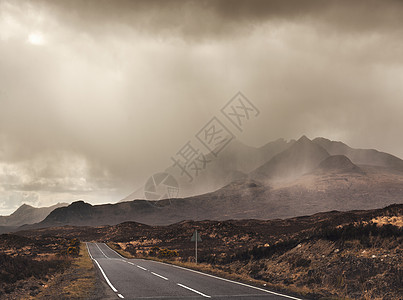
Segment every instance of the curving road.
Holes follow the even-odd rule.
[[[89,253],[95,264],[99,269],[105,280],[118,298],[133,299],[200,299],[204,298],[219,299],[289,299],[300,299],[298,298],[277,293],[268,290],[221,278],[200,272],[176,266],[148,260],[136,259],[127,259],[123,257],[103,243],[87,243],[87,248]]]

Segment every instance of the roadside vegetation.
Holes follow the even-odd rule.
[[[308,229],[301,225],[301,230],[285,231],[277,235],[267,234],[265,238],[253,239],[253,229],[248,227],[242,232],[235,230],[231,223],[219,222],[223,238],[216,242],[216,247],[212,247],[208,234],[216,236],[215,233],[198,227],[203,240],[199,245],[199,264],[195,265],[193,243],[180,237],[173,237],[168,241],[158,237],[170,235],[170,231],[155,233],[152,239],[143,238],[124,241],[121,237],[119,241],[108,244],[125,256],[157,260],[182,266],[264,287],[269,287],[278,291],[287,291],[313,299],[400,299],[403,294],[403,228],[401,222],[402,212],[398,210],[387,211],[386,216],[369,216],[363,220],[353,217],[346,220],[329,220],[325,218],[320,222],[315,223]],[[177,253],[177,255],[168,255],[164,253]]]
[[[70,227],[47,228],[23,232],[19,232],[19,236],[0,236],[0,244],[5,250],[0,252],[8,256],[23,257],[25,252],[30,253],[39,261],[44,259],[44,252],[49,254],[48,260],[65,258],[71,263],[60,272],[49,267],[48,271],[55,273],[42,279],[37,279],[33,273],[29,279],[17,279],[14,290],[25,290],[26,295],[35,294],[38,299],[47,299],[45,295],[60,294],[59,299],[77,299],[87,291],[85,299],[92,299],[91,292],[94,282],[96,287],[102,285],[102,278],[95,275],[94,267],[82,243],[78,256],[76,250],[77,242],[70,242],[75,239],[105,242],[124,256],[131,258],[144,258],[178,265],[282,292],[290,292],[311,299],[401,299],[403,283],[403,253],[402,249],[403,205],[392,205],[382,209],[363,211],[340,212],[334,211],[307,216],[281,220],[185,221],[167,226],[149,226],[133,222],[127,222],[112,226],[90,227]],[[195,264],[195,245],[191,238],[196,228],[201,235],[202,240],[198,245],[198,265]],[[12,297],[11,291],[4,299],[24,299]],[[103,291],[95,290],[93,295],[102,295]]]
[[[0,299],[42,299],[46,298],[43,294],[55,281],[61,274],[66,274],[80,265],[83,257],[80,253],[87,253],[80,246],[80,242],[77,238],[70,239],[66,239],[58,237],[30,238],[8,234],[2,234],[0,238]],[[48,299],[55,299],[61,295],[60,285],[53,297]],[[75,287],[74,290],[80,290]]]
[[[64,272],[56,274],[48,283],[48,284],[41,289],[39,294],[32,299],[38,300],[43,299],[102,299],[103,290],[97,285],[97,277],[93,263],[87,251],[85,243],[80,243],[77,239],[74,247],[75,247],[79,254],[72,261],[70,267],[64,270]],[[69,248],[68,247],[67,252],[76,251]]]

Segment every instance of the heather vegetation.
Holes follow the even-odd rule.
[[[38,238],[27,238],[15,235],[7,234],[2,234],[0,238],[0,299],[7,299],[15,297],[15,293],[22,295],[23,294],[33,296],[37,295],[39,291],[51,278],[55,274],[63,271],[70,266],[73,258],[79,256],[80,246],[80,241],[77,239],[68,239],[48,237]]]
[[[22,232],[17,236],[8,238],[10,245],[24,240],[43,244],[42,252],[46,252],[46,247],[55,247],[47,240],[50,236],[62,248],[52,249],[53,253],[60,253],[63,258],[69,253],[73,254],[75,245],[74,238],[82,240],[105,242],[125,256],[160,260],[193,268],[280,291],[293,292],[311,299],[319,298],[382,299],[398,299],[403,293],[403,231],[403,205],[392,205],[385,208],[375,210],[342,212],[334,211],[307,216],[288,219],[265,220],[185,221],[167,226],[149,226],[133,222],[127,222],[113,226],[91,227],[61,227]],[[195,264],[195,245],[191,238],[196,228],[201,235],[202,240],[198,245],[198,265]]]
[[[401,246],[403,242],[403,228],[400,223],[403,206],[396,205],[377,211],[341,213],[333,212],[285,220],[261,221],[250,220],[217,222],[208,221],[196,222],[184,222],[166,227],[133,228],[130,223],[121,224],[114,232],[114,237],[108,236],[116,242],[111,244],[123,254],[144,258],[159,259],[223,276],[280,290],[292,291],[310,298],[393,299],[398,299],[403,293],[403,253]],[[198,265],[194,265],[194,244],[189,240],[195,227],[201,232],[203,241],[199,245]],[[165,257],[160,249],[175,249],[178,255]],[[379,218],[385,221],[378,222]]]

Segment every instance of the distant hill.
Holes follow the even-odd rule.
[[[195,228],[199,229],[205,237],[201,245],[209,241],[214,241],[214,244],[204,245],[205,249],[211,247],[215,249],[219,244],[224,248],[228,247],[226,237],[242,235],[250,235],[247,239],[236,239],[236,242],[248,247],[248,239],[250,239],[257,239],[260,245],[265,245],[269,236],[292,238],[297,232],[305,232],[316,233],[324,227],[336,227],[342,224],[346,224],[356,222],[369,221],[381,217],[386,217],[403,216],[403,204],[399,205],[391,205],[385,208],[370,210],[356,210],[343,212],[339,211],[330,211],[304,216],[285,219],[263,220],[248,219],[242,220],[214,221],[207,220],[197,221],[193,221],[187,220],[162,227],[155,227],[136,222],[125,222],[111,226],[89,227],[70,226],[60,227],[55,227],[39,230],[31,230],[21,231],[17,234],[29,237],[42,236],[60,236],[72,238],[78,237],[78,238],[89,241],[130,241],[144,239],[162,241],[169,241],[174,240],[181,243],[181,249],[185,246],[189,247],[192,254],[194,253],[194,245],[189,242]]]
[[[15,212],[8,216],[0,216],[0,226],[6,226],[10,227],[19,226],[26,224],[31,224],[39,222],[46,218],[49,213],[55,209],[60,207],[67,206],[67,203],[59,203],[53,206],[36,208],[26,204],[21,205]]]

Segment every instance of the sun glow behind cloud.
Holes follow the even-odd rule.
[[[43,34],[39,32],[32,32],[34,33],[30,33],[28,37],[28,41],[30,44],[39,46],[44,44],[45,42],[45,40]]]

